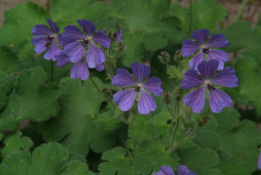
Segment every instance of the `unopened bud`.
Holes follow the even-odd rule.
[[[117,46],[117,47],[120,51],[124,49],[125,47],[123,43],[124,42],[119,42]]]
[[[108,88],[106,88],[101,91],[104,93],[105,97],[107,97],[108,98],[112,96],[112,91]]]
[[[174,57],[174,60],[178,62],[180,62],[183,58],[180,50],[179,50],[177,51],[176,52],[176,53]]]
[[[171,102],[171,95],[168,93],[164,93],[163,98],[163,102],[166,104],[170,104]]]
[[[164,64],[168,64],[169,60],[169,54],[166,52],[161,52],[159,57],[160,61]]]
[[[182,95],[181,94],[181,90],[179,86],[178,88],[176,88],[174,92],[174,96],[176,101],[181,101]]]

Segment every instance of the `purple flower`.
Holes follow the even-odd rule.
[[[206,60],[205,57],[206,56],[211,60],[217,60],[219,61],[218,70],[222,70],[224,66],[224,62],[228,61],[229,57],[228,53],[224,52],[225,51],[214,49],[228,46],[229,45],[229,41],[225,38],[224,34],[215,34],[208,40],[209,33],[209,29],[204,29],[202,30],[198,30],[191,34],[191,35],[195,41],[191,40],[192,39],[187,39],[182,42],[182,47],[181,52],[183,57],[187,57],[193,55],[194,53],[198,53],[191,59],[189,64],[192,69],[197,70],[198,66],[202,61]]]
[[[261,170],[261,150],[260,152],[257,163],[257,168]]]
[[[87,80],[89,76],[89,72],[86,62],[83,60],[80,61],[74,64],[74,66],[72,68],[70,73],[71,77],[71,78],[76,79],[80,78],[80,79],[84,81],[85,80]]]
[[[138,109],[139,113],[143,114],[147,114],[151,111],[155,111],[156,109],[156,104],[151,94],[146,91],[147,90],[151,92],[156,96],[160,96],[163,90],[161,86],[162,83],[160,79],[156,77],[152,77],[148,80],[145,83],[144,81],[149,75],[151,71],[149,67],[143,64],[140,64],[136,62],[131,64],[131,67],[132,71],[135,76],[135,78],[125,69],[121,68],[116,70],[116,74],[112,79],[112,84],[119,87],[131,87],[133,88],[123,90],[118,92],[114,94],[113,99],[116,104],[119,104],[120,109],[123,111],[127,111],[132,107],[137,95],[138,94],[139,94],[138,105]]]
[[[117,42],[121,42],[122,40],[122,36],[123,30],[122,29],[117,32],[115,32],[115,37]]]
[[[57,50],[54,55],[54,57],[57,61],[57,67],[61,68],[62,67],[66,65],[70,62],[69,57],[67,54],[65,54],[64,50]]]
[[[98,30],[95,34],[95,28],[92,22],[88,20],[79,20],[77,21],[83,29],[83,31],[82,31],[74,25],[70,25],[64,28],[65,32],[62,37],[68,40],[72,40],[74,41],[68,44],[64,47],[65,54],[66,53],[69,57],[70,61],[74,63],[77,63],[82,60],[83,56],[87,57],[86,58],[86,61],[89,68],[96,68],[104,63],[105,59],[105,56],[101,49],[96,45],[98,44],[105,48],[109,48],[111,43],[110,42],[109,36],[104,34],[102,30]],[[86,54],[86,49],[88,49],[87,53]]]
[[[161,170],[153,175],[175,175],[174,171],[173,170],[170,166],[164,165],[159,169]],[[190,171],[189,171],[187,167],[183,165],[180,165],[178,168],[178,175],[197,175],[194,172]]]
[[[200,113],[204,107],[205,103],[205,95],[206,89],[208,89],[209,95],[209,101],[211,110],[216,113],[220,113],[224,107],[230,107],[232,100],[227,94],[213,85],[218,85],[232,88],[238,86],[238,79],[235,75],[235,71],[233,68],[229,67],[224,68],[223,70],[214,75],[218,68],[218,64],[219,64],[217,60],[211,60],[209,61],[204,61],[198,65],[198,70],[201,75],[201,77],[196,70],[190,70],[185,73],[185,78],[181,84],[181,88],[186,90],[187,89],[198,87],[197,89],[192,91],[185,96],[183,100],[186,105],[191,107],[193,112]]]
[[[47,48],[49,50],[45,53],[44,58],[48,60],[53,59],[51,60],[55,61],[54,55],[55,51],[59,49],[57,44],[57,40],[60,39],[59,34],[59,27],[54,22],[49,19],[47,19],[48,25],[49,23],[50,28],[47,27],[49,26],[43,25],[36,25],[31,31],[32,34],[37,36],[32,38],[31,42],[35,47],[35,52],[39,54],[43,53]]]

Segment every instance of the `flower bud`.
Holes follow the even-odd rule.
[[[174,96],[176,101],[181,101],[182,97],[181,92],[181,90],[179,86],[178,88],[176,88],[174,92]]]
[[[174,57],[174,59],[175,61],[180,62],[183,58],[181,54],[181,51],[179,50],[177,51],[176,52],[176,53]]]
[[[163,102],[166,104],[170,104],[171,102],[171,94],[167,93],[164,93],[163,98]]]
[[[103,89],[102,91],[104,95],[104,96],[108,98],[112,96],[112,91],[108,88]]]
[[[161,52],[159,57],[160,61],[164,64],[168,64],[169,60],[169,54],[166,52]]]

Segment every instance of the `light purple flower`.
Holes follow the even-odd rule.
[[[82,31],[74,25],[70,25],[64,28],[65,32],[61,37],[71,41],[71,40],[75,41],[66,45],[64,48],[65,53],[70,56],[69,57],[70,61],[74,63],[78,63],[84,56],[86,57],[86,61],[89,68],[95,68],[98,66],[103,64],[105,60],[105,56],[101,49],[96,45],[98,44],[105,48],[109,48],[111,43],[110,44],[110,40],[109,36],[104,34],[102,30],[97,30],[99,31],[95,32],[95,28],[92,22],[88,20],[79,20],[77,21],[83,29],[83,31]],[[86,54],[86,52],[87,48],[88,50]]]
[[[211,60],[217,60],[219,61],[218,70],[222,70],[224,66],[224,62],[229,61],[229,54],[221,50],[216,49],[214,48],[219,48],[228,46],[229,45],[229,41],[225,38],[224,34],[215,34],[208,40],[209,35],[209,31],[208,29],[204,29],[202,30],[198,30],[191,34],[192,38],[196,41],[190,40],[192,39],[187,39],[182,42],[182,47],[181,52],[183,57],[187,57],[192,55],[196,53],[196,55],[191,59],[189,64],[192,69],[197,70],[198,66],[202,61],[206,60],[205,56],[206,56]]]
[[[54,57],[57,61],[57,67],[61,68],[62,67],[66,65],[70,62],[69,57],[67,54],[65,54],[64,50],[57,50],[54,55]]]
[[[161,95],[163,90],[161,86],[162,83],[160,79],[156,77],[152,77],[146,81],[145,80],[149,75],[151,71],[149,67],[143,64],[140,64],[136,62],[131,64],[131,68],[134,75],[135,75],[135,79],[126,69],[121,68],[116,70],[116,74],[112,79],[112,84],[119,87],[131,87],[133,88],[123,90],[118,92],[114,94],[113,99],[116,104],[119,104],[120,109],[123,111],[127,111],[132,107],[138,93],[139,97],[138,104],[138,109],[139,113],[143,114],[147,114],[151,111],[155,111],[156,109],[156,104],[151,94],[146,91],[147,90],[153,93],[154,95],[159,96]]]
[[[218,68],[218,64],[219,64],[217,60],[211,60],[209,61],[204,61],[198,65],[198,70],[201,75],[201,77],[196,70],[190,70],[185,73],[185,77],[181,84],[181,88],[186,90],[192,88],[199,87],[197,89],[192,91],[185,96],[183,100],[186,105],[192,108],[192,111],[196,113],[200,113],[204,107],[205,103],[205,97],[206,89],[208,89],[209,95],[209,102],[211,110],[216,113],[220,113],[223,108],[231,106],[232,100],[227,94],[213,85],[218,85],[232,88],[238,86],[238,79],[235,75],[235,71],[233,68],[229,67],[224,68],[223,70],[214,75]]]
[[[115,37],[117,42],[121,42],[122,41],[122,37],[123,31],[122,29],[117,32],[115,32]]]
[[[74,66],[72,68],[70,73],[71,77],[71,78],[76,79],[80,78],[80,79],[84,81],[85,80],[87,80],[89,76],[89,72],[86,62],[83,60],[80,61],[74,64]]]
[[[48,25],[49,23],[50,28],[47,27],[49,26],[43,25],[36,25],[31,31],[32,34],[36,36],[31,39],[32,44],[35,46],[35,52],[39,54],[43,53],[46,49],[48,49],[44,56],[44,58],[48,60],[53,59],[51,60],[55,61],[54,55],[55,51],[59,49],[57,43],[58,38],[60,41],[59,32],[59,27],[54,22],[49,19],[47,19]]]
[[[159,169],[161,170],[153,175],[175,175],[174,171],[173,170],[170,166],[164,165]],[[190,171],[189,171],[187,167],[183,165],[180,165],[178,168],[178,175],[197,175],[194,172]]]
[[[260,152],[257,163],[257,168],[261,170],[261,150]]]

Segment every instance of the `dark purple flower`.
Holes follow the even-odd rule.
[[[139,113],[143,114],[147,114],[151,111],[155,111],[156,109],[156,104],[151,94],[146,91],[147,90],[151,92],[156,96],[160,96],[163,90],[161,86],[162,83],[160,79],[156,77],[152,77],[148,80],[145,83],[144,81],[149,75],[151,71],[149,67],[143,64],[140,64],[136,62],[131,64],[131,68],[134,75],[135,75],[135,79],[126,69],[121,68],[116,70],[116,74],[112,79],[112,84],[119,87],[132,87],[134,88],[127,89],[120,91],[115,94],[114,94],[113,98],[116,104],[119,104],[120,109],[123,111],[128,111],[132,106],[136,98],[137,94],[139,94],[138,107],[138,109]]]
[[[110,44],[110,40],[109,36],[104,34],[102,30],[98,30],[95,34],[95,28],[92,22],[88,20],[79,20],[77,21],[83,29],[83,31],[82,31],[74,25],[70,25],[64,28],[65,32],[62,37],[68,40],[72,40],[75,41],[68,44],[64,47],[65,54],[69,55],[70,62],[77,63],[83,58],[84,55],[86,57],[86,61],[89,68],[95,68],[98,66],[103,64],[105,60],[105,56],[101,49],[96,45],[98,44],[105,48],[109,48],[111,43]],[[86,52],[87,48],[88,50],[86,54]]]
[[[205,97],[206,89],[208,89],[209,95],[209,101],[211,110],[216,113],[220,113],[224,107],[230,107],[232,100],[227,94],[213,85],[218,85],[232,88],[238,86],[238,79],[235,75],[235,71],[233,68],[229,67],[224,68],[223,70],[214,75],[218,68],[218,64],[219,64],[217,60],[211,60],[209,61],[204,61],[198,65],[198,70],[201,75],[201,77],[196,70],[190,70],[185,73],[185,78],[181,84],[181,88],[186,90],[187,89],[198,87],[197,89],[192,91],[185,96],[183,100],[186,105],[191,107],[193,112],[200,113],[204,107],[205,103]]]
[[[194,172],[190,171],[189,170],[186,166],[182,165],[181,164],[178,168],[178,175],[196,175]]]
[[[117,32],[115,32],[115,37],[117,42],[121,42],[122,40],[122,36],[123,30],[122,29]]]
[[[47,20],[48,23],[50,27],[49,29],[48,26],[44,25],[36,25],[31,31],[32,34],[37,36],[32,38],[31,42],[35,47],[35,52],[39,54],[43,53],[46,49],[48,49],[44,56],[44,58],[48,60],[52,59],[53,61],[55,60],[54,55],[55,51],[59,49],[57,43],[58,38],[59,40],[59,27],[52,21],[48,19]]]
[[[174,171],[173,170],[170,166],[164,165],[159,169],[161,170],[153,175],[175,175]],[[194,172],[190,171],[189,171],[187,167],[183,165],[180,165],[178,168],[178,175],[197,175]]]
[[[260,152],[257,163],[257,168],[261,170],[261,150]]]
[[[66,65],[70,62],[69,57],[67,54],[65,54],[64,50],[57,50],[54,55],[54,57],[57,61],[57,67],[61,68],[62,67]]]
[[[222,70],[224,66],[224,62],[228,61],[229,57],[228,53],[224,52],[225,51],[214,49],[228,46],[229,45],[229,41],[225,38],[224,34],[215,34],[208,40],[209,35],[209,31],[208,29],[204,29],[202,30],[198,30],[191,34],[191,35],[195,41],[191,40],[192,39],[187,39],[182,42],[182,47],[181,52],[183,57],[187,57],[192,55],[196,53],[196,55],[191,59],[189,64],[192,69],[197,70],[198,66],[202,61],[206,60],[205,57],[206,56],[211,60],[217,60],[219,61],[218,70]]]

